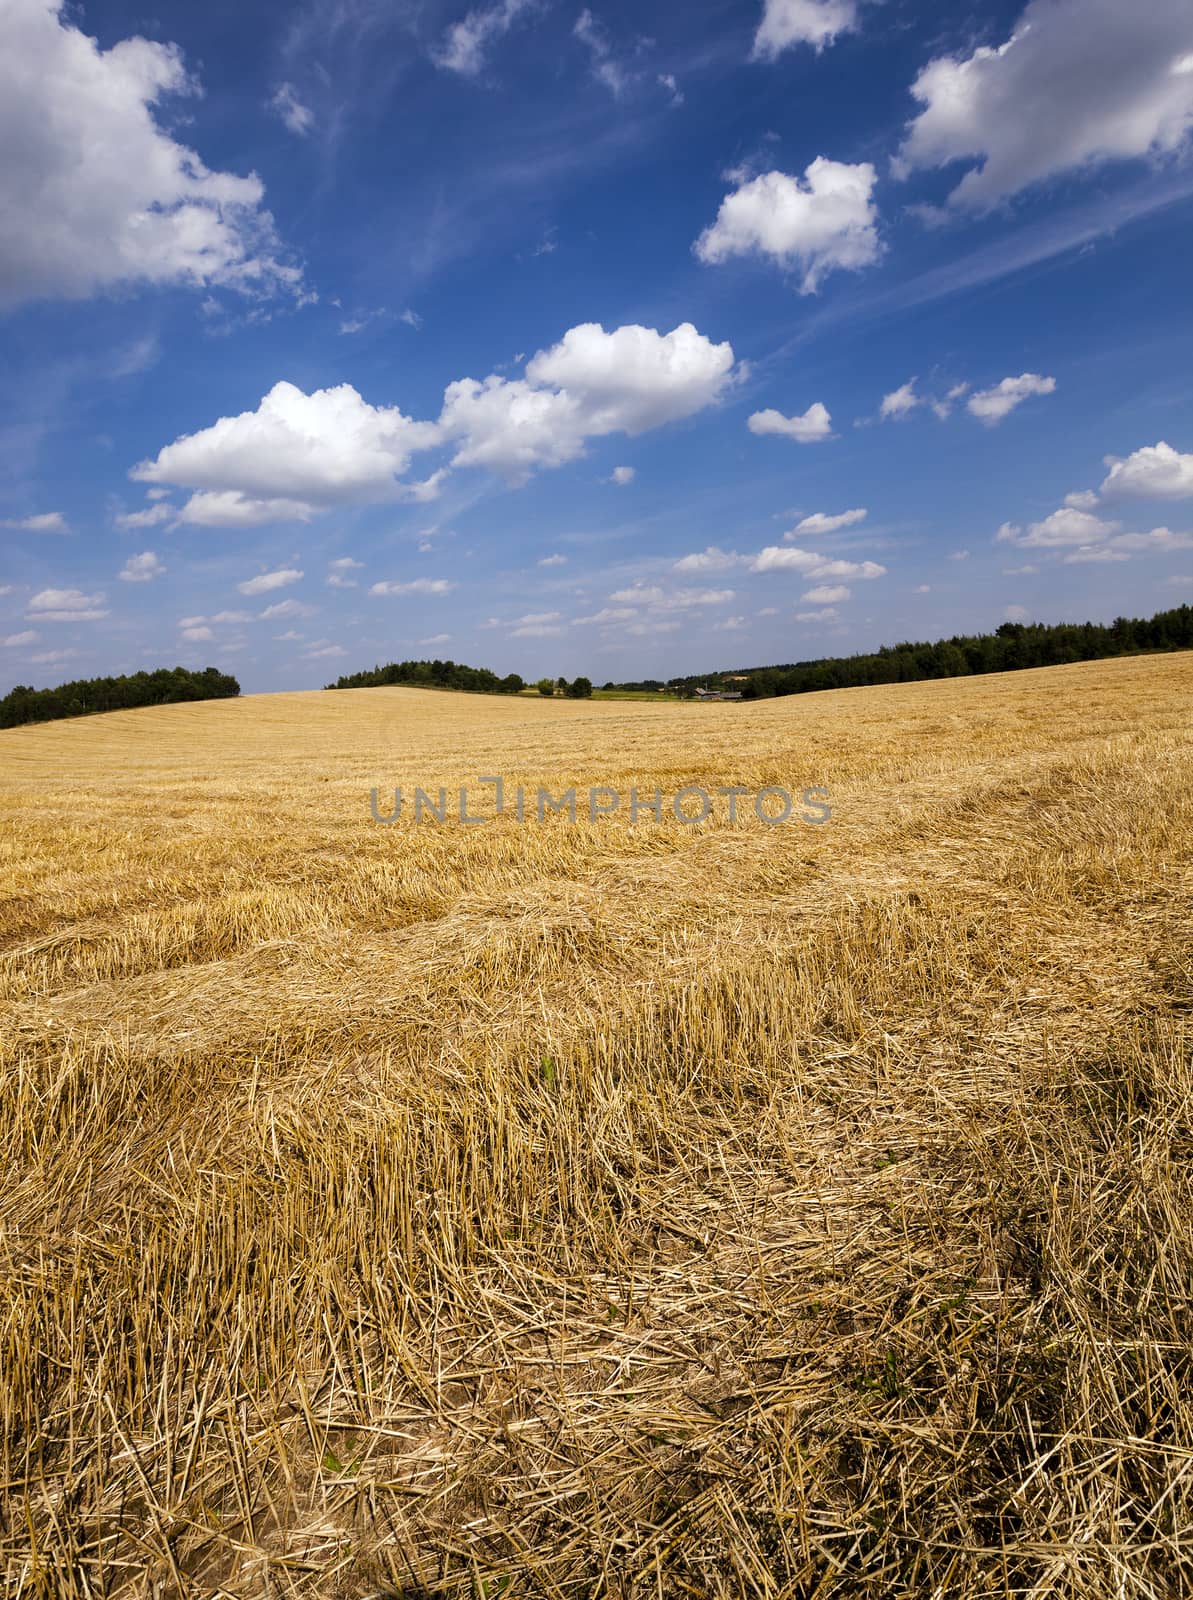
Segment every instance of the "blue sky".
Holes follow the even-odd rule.
[[[282,8],[219,0],[196,6],[5,0],[0,43],[0,688],[179,662],[235,671],[247,691],[305,688],[378,661],[439,654],[501,670],[622,679],[800,659],[1029,619],[1111,619],[1193,600],[1193,160],[1193,10],[1186,0],[1052,0],[947,8],[906,0],[686,0],[686,4],[341,0]]]

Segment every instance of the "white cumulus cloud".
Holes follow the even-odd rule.
[[[674,564],[674,570],[684,572],[712,572],[729,570],[741,564],[744,558],[734,552],[725,551],[716,546],[709,546],[702,552],[694,553],[683,557]]]
[[[887,568],[872,561],[854,562],[826,557],[816,552],[799,547],[785,545],[766,547],[753,558],[749,569],[756,573],[787,570],[794,571],[811,580],[826,579],[873,579],[886,575]]]
[[[289,382],[278,382],[254,410],[221,419],[209,427],[181,437],[132,469],[133,480],[197,490],[181,513],[183,520],[209,526],[249,526],[268,521],[305,519],[319,509],[346,504],[397,499],[412,487],[398,482],[415,452],[433,447],[440,439],[436,425],[406,418],[397,407],[374,407],[348,384],[307,394]]]
[[[47,588],[32,595],[26,613],[30,620],[43,621],[64,621],[73,622],[99,620],[108,616],[108,611],[103,609],[105,596],[102,592],[89,594],[74,588],[64,589]]]
[[[1028,548],[1062,548],[1070,546],[1087,546],[1104,540],[1117,531],[1119,523],[1101,519],[1089,512],[1066,506],[1055,511],[1042,520],[1030,524],[1026,530],[1014,524],[1003,523],[995,537],[996,542],[1006,542]]]
[[[577,402],[570,396],[557,391],[536,389],[522,379],[510,380],[491,374],[485,381],[464,378],[448,385],[440,421],[445,435],[459,440],[454,460],[456,466],[486,467],[513,477],[524,477],[536,466],[558,467],[578,457],[584,450],[585,431]]]
[[[814,293],[825,276],[834,269],[858,270],[876,262],[883,249],[877,233],[877,211],[872,197],[876,174],[871,163],[851,165],[817,156],[806,169],[802,178],[772,170],[743,183],[723,200],[716,220],[698,239],[694,248],[700,260],[714,265],[736,255],[760,254],[802,274],[800,292]]]
[[[181,522],[198,526],[228,528],[244,528],[285,521],[309,521],[314,509],[305,503],[283,499],[253,499],[236,490],[204,491],[192,494],[177,516]]]
[[[1007,377],[990,388],[970,394],[967,404],[968,412],[988,426],[995,425],[1030,396],[1051,394],[1056,388],[1056,379],[1032,373],[1025,373],[1015,377]],[[947,420],[960,400],[969,393],[970,385],[966,382],[957,383],[942,394],[922,394],[916,387],[918,380],[914,377],[882,397],[879,409],[879,421],[903,420],[921,408],[929,408],[940,421]]]
[[[755,37],[753,54],[758,59],[773,60],[786,49],[799,44],[811,44],[818,52],[842,34],[855,30],[858,24],[858,8],[856,0],[764,0],[764,12]]]
[[[118,575],[120,579],[127,582],[148,582],[164,574],[167,570],[154,551],[146,551],[129,558]]]
[[[115,527],[129,531],[155,526],[170,520],[176,513],[175,508],[161,499],[139,511],[117,515],[114,519]]]
[[[634,435],[690,416],[714,403],[740,375],[730,343],[714,343],[686,322],[666,333],[632,324],[608,332],[596,322],[572,327],[556,345],[533,356],[520,378],[461,379],[448,385],[438,422],[413,420],[395,406],[372,406],[349,384],[307,393],[287,381],[277,382],[254,410],[223,418],[196,433],[184,435],[132,469],[130,477],[164,491],[165,486],[192,491],[177,516],[183,522],[207,527],[248,528],[271,522],[304,521],[335,506],[435,498],[448,468],[442,467],[420,482],[404,477],[413,455],[445,445],[454,446],[453,466],[484,466],[518,480],[539,467],[560,466],[584,454],[587,439],[619,432]],[[613,481],[625,485],[632,469],[618,468]]]
[[[803,415],[788,417],[773,408],[754,413],[748,419],[747,425],[750,431],[757,435],[781,435],[802,444],[818,442],[831,438],[831,415],[822,402],[814,402]]]
[[[1193,119],[1193,73],[1187,65],[1193,50],[1193,10],[1186,0],[1149,0],[1134,6],[1119,0],[1031,0],[1003,45],[981,46],[965,57],[932,59],[911,88],[922,109],[910,124],[895,171],[941,167],[959,161],[974,163],[950,195],[952,204],[985,211],[1036,182],[1110,161],[1175,152],[1184,142]]]
[[[538,353],[526,366],[524,378],[509,380],[493,374],[482,383],[467,377],[448,386],[439,425],[444,435],[458,440],[455,465],[488,467],[511,476],[523,476],[535,466],[559,466],[583,454],[586,438],[621,432],[634,435],[692,415],[715,402],[734,377],[734,354],[729,343],[715,344],[686,322],[664,335],[651,328],[627,324],[608,333],[597,323],[574,326],[555,347]]]
[[[967,410],[987,426],[995,425],[1029,397],[1052,394],[1056,388],[1056,378],[1032,373],[1025,373],[1015,377],[1007,377],[992,388],[974,393],[967,401]]]
[[[716,401],[730,379],[735,362],[729,343],[714,344],[690,323],[681,324],[665,335],[638,325],[626,325],[608,333],[596,322],[572,327],[555,347],[536,355],[527,365],[526,375],[531,384],[553,386],[575,398],[581,407],[589,434],[624,432],[634,435],[691,415]]]
[[[1065,562],[1092,561],[1124,561],[1136,555],[1164,554],[1193,549],[1193,534],[1173,531],[1165,527],[1158,527],[1148,532],[1119,534],[1109,538],[1104,544],[1082,547],[1064,557]]]
[[[925,403],[924,399],[916,393],[915,387],[916,379],[912,378],[883,397],[880,405],[879,414],[881,420],[898,420],[908,415],[919,406]]]
[[[195,615],[184,617],[179,620],[179,628],[187,628],[205,626],[211,624],[219,624],[242,623],[254,620],[252,613],[241,611],[224,610],[209,617],[200,615]]]
[[[645,607],[654,612],[667,612],[728,603],[735,597],[735,591],[731,589],[713,589],[685,588],[669,591],[657,585],[635,585],[612,593],[608,597],[617,607]]]
[[[259,178],[208,169],[198,155],[164,130],[155,115],[165,97],[198,93],[177,46],[136,37],[122,39],[106,50],[64,18],[62,0],[4,0],[0,15],[0,215],[9,220],[0,231],[0,305],[53,297],[77,299],[129,285],[214,285],[255,292],[300,288],[300,272],[283,262]]]
[[[1103,495],[1166,500],[1174,500],[1193,497],[1193,454],[1183,454],[1161,440],[1156,445],[1141,448],[1126,458],[1107,457],[1105,463],[1111,470],[1100,488]]]

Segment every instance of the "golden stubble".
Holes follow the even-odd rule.
[[[1193,656],[1179,655],[728,706],[563,702],[383,689],[243,698],[11,730],[0,734],[0,1549],[12,1592],[24,1596],[486,1596],[1175,1595],[1193,1589],[1191,894],[1193,890]],[[706,821],[376,825],[368,790],[470,788],[491,773],[513,788],[828,787],[828,826]]]

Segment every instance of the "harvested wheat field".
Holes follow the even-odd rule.
[[[12,1595],[341,1597],[974,1596],[1169,1597],[1193,1592],[1193,964],[1193,655],[1175,655],[728,706],[564,702],[380,689],[263,697],[127,712],[0,733],[0,1277],[0,1547]],[[829,824],[638,818],[374,823],[368,790],[464,784],[499,773],[511,787],[826,786]]]

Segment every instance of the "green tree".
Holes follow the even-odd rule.
[[[590,698],[593,693],[593,686],[590,680],[584,676],[578,676],[565,691],[568,697],[575,698]]]
[[[449,660],[410,660],[388,664],[341,677],[333,684],[326,685],[327,690],[378,686],[407,685],[486,693],[519,693],[524,685],[519,674],[510,674],[501,679],[488,668],[475,668]]]
[[[20,684],[0,700],[0,727],[154,705],[237,696],[241,692],[236,678],[209,667],[200,672],[178,667],[115,677],[80,680],[40,691]]]

